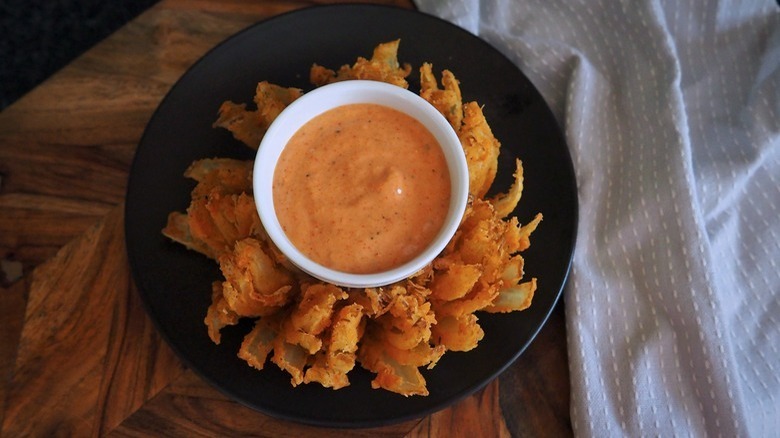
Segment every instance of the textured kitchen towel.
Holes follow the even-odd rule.
[[[780,11],[774,0],[703,1],[437,0],[417,0],[418,8],[460,25],[491,43],[516,63],[537,86],[563,127],[575,165],[581,214],[572,274],[565,295],[571,386],[571,413],[575,434],[586,436],[779,436],[780,424]]]

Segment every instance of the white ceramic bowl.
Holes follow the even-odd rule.
[[[253,187],[256,206],[262,223],[268,235],[277,247],[300,269],[321,280],[345,287],[375,287],[397,282],[412,275],[427,265],[443,250],[456,231],[464,213],[468,195],[468,171],[465,156],[459,139],[447,120],[431,105],[415,93],[396,86],[376,81],[360,80],[350,80],[322,86],[305,94],[282,111],[269,128],[262,140],[257,153],[253,173]],[[283,231],[275,211],[272,188],[275,167],[280,155],[290,139],[305,123],[324,112],[340,106],[357,103],[371,103],[387,106],[408,114],[419,121],[431,132],[441,145],[448,167],[451,180],[451,196],[448,213],[442,228],[428,247],[413,259],[402,265],[387,271],[368,274],[354,274],[334,270],[312,261],[294,246]]]

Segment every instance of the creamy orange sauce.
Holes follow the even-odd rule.
[[[281,226],[294,245],[311,259],[330,268],[351,273],[374,273],[398,266],[412,259],[429,245],[442,226],[449,207],[450,193],[450,176],[442,150],[433,135],[417,120],[392,108],[373,104],[351,104],[332,109],[314,118],[296,132],[282,153],[274,173],[273,188],[273,201]]]

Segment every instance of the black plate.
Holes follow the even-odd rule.
[[[310,8],[274,17],[237,34],[208,53],[177,82],[155,112],[138,147],[130,175],[126,204],[126,235],[129,258],[134,277],[150,317],[180,358],[203,378],[239,402],[275,417],[322,426],[364,427],[381,425],[420,417],[441,409],[483,387],[511,364],[535,337],[559,298],[568,273],[574,245],[577,217],[577,198],[571,157],[556,121],[537,90],[511,62],[484,41],[440,19],[417,12],[381,6],[343,5]],[[260,373],[235,356],[243,336],[250,328],[248,322],[223,330],[223,342],[218,347],[209,340],[203,321],[210,299],[210,282],[221,278],[216,263],[167,240],[160,232],[170,211],[185,211],[193,184],[181,175],[193,160],[208,157],[252,158],[253,154],[223,130],[211,128],[222,100],[251,103],[257,81],[265,80],[282,85],[311,89],[307,75],[312,62],[331,68],[353,63],[357,56],[369,57],[375,45],[401,37],[399,60],[412,64],[411,90],[419,90],[417,69],[423,61],[432,61],[435,73],[449,68],[461,82],[464,100],[480,102],[497,138],[503,143],[495,190],[503,191],[510,186],[515,156],[523,160],[525,171],[525,191],[516,215],[524,223],[541,211],[545,218],[532,237],[532,246],[526,253],[526,277],[539,277],[539,287],[531,309],[514,314],[478,315],[486,336],[475,350],[467,353],[448,352],[433,370],[423,370],[430,396],[408,398],[369,386],[373,375],[357,367],[350,374],[351,386],[335,391],[313,384],[291,388],[290,378],[271,363]]]

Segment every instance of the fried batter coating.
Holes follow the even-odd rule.
[[[406,288],[399,284],[376,288],[356,289],[349,290],[349,302],[361,304],[366,315],[372,318],[376,318],[386,313],[393,302],[396,296],[406,293]]]
[[[307,369],[304,378],[304,383],[317,382],[326,387],[339,389],[349,385],[348,372],[352,370],[356,363],[356,353],[358,349],[358,343],[362,336],[366,321],[363,314],[363,309],[360,304],[354,303],[341,308],[335,315],[329,332],[325,338],[325,344],[322,351],[317,354],[311,367]]]
[[[529,233],[535,229],[541,219],[541,214],[525,226],[521,226],[515,217],[506,222],[490,202],[475,198],[469,206],[458,232],[439,259],[434,262],[435,274],[430,286],[432,290],[431,301],[438,323],[432,327],[433,341],[445,345],[448,350],[465,351],[474,348],[483,335],[474,313],[480,311],[499,312],[521,310],[529,305],[536,285],[517,285],[523,276],[524,261],[519,252],[527,248]],[[508,203],[514,203],[514,195],[506,195],[513,198]]]
[[[382,388],[405,396],[416,395],[421,395],[425,396],[429,394],[425,380],[417,366],[401,364],[391,357],[386,349],[386,345],[372,330],[368,329],[361,341],[361,345],[358,351],[358,359],[362,367],[376,374],[375,378],[371,384],[374,389]]]
[[[207,256],[217,259],[224,254],[231,251],[235,242],[244,238],[258,235],[262,227],[256,209],[253,198],[247,194],[235,195],[222,195],[218,189],[215,189],[206,196],[193,199],[187,211],[187,215],[189,219],[189,228],[192,238],[205,244],[208,248]]]
[[[286,342],[299,345],[310,354],[318,352],[322,346],[322,340],[318,337],[324,330],[330,326],[336,302],[347,298],[348,294],[340,288],[330,284],[319,283],[302,287],[302,298],[292,311],[289,318],[285,320],[283,332]]]
[[[503,287],[510,287],[516,285],[523,278],[524,274],[523,270],[524,266],[524,258],[518,254],[509,259],[505,265],[501,277]]]
[[[486,195],[494,180],[497,170],[498,156],[500,152],[500,143],[494,136],[490,127],[485,119],[482,109],[476,102],[469,102],[464,107],[464,115],[463,124],[458,132],[458,136],[464,149],[469,171],[469,193],[476,198],[482,198]]]
[[[293,88],[286,88],[271,84],[266,81],[259,82],[254,97],[254,101],[264,125],[270,125],[283,110],[291,103],[298,98],[302,96],[303,93],[301,89]]]
[[[196,160],[185,171],[184,176],[199,182],[191,194],[193,198],[204,196],[215,190],[224,195],[233,194],[252,193],[252,181],[253,161],[222,158]]]
[[[214,251],[204,242],[193,238],[190,226],[190,219],[188,215],[180,212],[172,212],[168,215],[166,227],[162,230],[162,234],[174,241],[181,244],[187,248],[198,252],[210,258],[215,259]]]
[[[315,64],[310,69],[310,83],[319,86],[335,82],[354,79],[371,80],[384,82],[404,88],[408,88],[408,83],[405,78],[410,74],[412,67],[408,64],[400,65],[397,56],[400,40],[380,44],[374,49],[372,58],[368,60],[360,56],[352,66],[346,65],[341,66],[337,72]]]
[[[191,193],[192,200],[186,214],[175,212],[169,214],[167,225],[162,231],[165,236],[213,259],[230,250],[235,242],[246,237],[264,233],[252,197],[245,193],[251,191],[252,162],[232,159],[205,159],[196,161],[185,171],[184,175],[199,182]]]
[[[530,306],[537,287],[537,278],[532,278],[531,280],[512,287],[506,288],[501,290],[497,298],[491,305],[482,310],[492,313],[503,313],[524,310]]]
[[[259,370],[263,370],[267,357],[273,349],[273,343],[279,332],[279,314],[258,319],[252,331],[244,337],[242,344],[238,353],[238,357],[244,360],[251,366]]]
[[[207,311],[207,315],[204,321],[208,328],[208,333],[211,340],[216,344],[220,344],[221,340],[221,329],[230,325],[234,325],[238,323],[239,317],[229,306],[223,295],[222,282],[214,282],[212,285],[212,302]]]
[[[520,228],[519,233],[519,239],[518,243],[515,247],[517,251],[523,251],[530,247],[531,243],[530,240],[530,236],[536,229],[543,218],[542,214],[538,213],[533,220]]]
[[[380,301],[380,293],[378,288],[367,288],[365,289],[352,289],[348,291],[348,297],[347,301],[352,304],[356,304],[360,305],[364,314],[369,317],[375,317],[383,310],[387,303],[383,304]]]
[[[484,332],[481,327],[477,324],[478,319],[476,315],[472,313],[467,313],[460,316],[446,316],[442,318],[437,325],[433,327],[433,335],[434,341],[452,351],[468,351],[476,347],[478,343],[484,336]]]
[[[286,88],[263,81],[257,84],[254,100],[257,109],[255,111],[247,110],[246,104],[238,104],[226,100],[219,109],[218,118],[212,127],[222,127],[231,132],[236,139],[253,149],[258,149],[263,136],[270,125],[284,108],[302,95],[302,90],[295,88]]]
[[[453,263],[459,262],[465,264],[479,265],[482,270],[480,280],[487,283],[495,283],[503,270],[503,264],[509,256],[502,237],[506,229],[506,223],[498,217],[491,204],[480,199],[475,199],[467,210],[458,233],[453,239],[451,247],[445,253],[443,258],[448,259]]]
[[[257,318],[254,327],[245,337],[237,355],[255,369],[263,369],[268,359],[291,376],[291,385],[315,382],[335,390],[350,385],[348,374],[357,363],[376,375],[370,385],[406,396],[429,394],[420,367],[433,368],[446,351],[470,351],[485,337],[476,312],[502,313],[524,310],[530,305],[537,287],[536,277],[524,282],[524,260],[520,253],[530,247],[530,236],[543,218],[540,213],[524,226],[513,214],[523,192],[523,166],[517,159],[513,184],[506,193],[485,198],[495,178],[500,147],[476,101],[463,104],[459,82],[449,70],[442,71],[440,86],[429,63],[420,67],[421,96],[446,117],[462,143],[469,170],[470,200],[457,232],[442,253],[430,264],[407,279],[382,287],[350,290],[316,281],[291,264],[268,238],[256,212],[251,186],[252,162],[220,158],[196,160],[184,174],[197,182],[187,213],[172,212],[162,233],[175,241],[218,261],[224,280],[212,284],[212,301],[204,320],[211,341],[220,344],[222,327],[237,324],[240,318]],[[224,102],[214,126],[226,128],[239,140],[256,149],[269,125],[287,105],[301,95],[301,90],[259,82],[254,99],[257,111],[247,110],[246,105]],[[411,66],[397,62],[398,40],[378,45],[371,59],[358,58],[352,66],[344,65],[336,72],[314,64],[310,72],[311,83],[318,85],[349,79],[378,80],[406,88]]]
[[[281,369],[287,372],[291,375],[291,384],[294,387],[304,382],[304,378],[305,368],[308,362],[309,356],[304,348],[298,345],[285,342],[283,336],[277,336],[273,342],[273,355],[271,360]]]
[[[442,83],[443,89],[439,88],[437,81],[432,71],[432,65],[429,63],[424,63],[420,69],[420,79],[421,87],[420,96],[433,105],[450,123],[453,128],[456,132],[460,130],[463,119],[463,108],[461,92],[458,81],[449,69],[442,72]]]
[[[431,293],[425,289],[407,288],[397,285],[391,288],[392,299],[382,314],[369,321],[368,329],[370,332],[362,338],[358,358],[362,366],[378,374],[372,383],[373,388],[383,388],[406,396],[413,395],[427,395],[425,380],[417,368],[423,366],[433,367],[446,350],[445,345],[431,345],[431,327],[436,324],[436,318],[426,297]]]
[[[233,251],[220,257],[219,262],[220,268],[225,278],[223,285],[223,295],[230,309],[240,316],[245,317],[256,317],[270,315],[279,311],[290,302],[298,290],[294,277],[288,271],[274,263],[258,240],[250,237],[236,242]]]
[[[500,287],[500,283],[489,283],[480,281],[475,286],[467,295],[456,300],[441,302],[433,302],[435,312],[437,316],[453,316],[458,317],[478,311],[490,306],[499,294]]]
[[[387,312],[376,319],[377,325],[382,328],[382,338],[395,347],[402,350],[408,350],[413,348],[421,342],[429,340],[431,335],[431,325],[435,324],[436,318],[431,309],[431,303],[416,294],[412,293],[397,296],[389,307]]]
[[[490,201],[493,205],[497,215],[503,219],[513,212],[522,197],[523,183],[523,171],[522,162],[518,159],[516,159],[516,170],[514,174],[515,181],[508,192],[504,194],[500,194],[490,199]]]
[[[434,368],[439,359],[443,356],[447,349],[445,345],[441,343],[437,343],[437,345],[432,345],[428,340],[420,342],[417,346],[410,349],[399,349],[388,343],[385,344],[385,348],[388,355],[400,365],[407,366],[421,367],[425,366],[428,370]]]
[[[454,263],[439,272],[433,279],[430,285],[432,293],[431,297],[435,300],[448,301],[454,300],[465,296],[474,286],[482,274],[482,265],[473,264]]]
[[[223,254],[231,250],[234,243],[238,240],[251,236],[257,236],[262,235],[262,229],[252,197],[245,194],[237,195],[222,195],[219,189],[215,189],[207,195],[193,199],[185,214],[173,212],[169,215],[167,224],[162,233],[173,240],[216,260]]]

